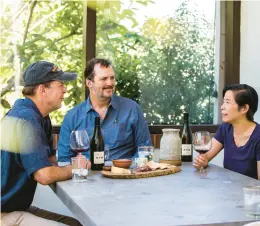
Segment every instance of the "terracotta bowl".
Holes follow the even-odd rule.
[[[132,160],[128,159],[115,159],[117,160],[112,160],[114,166],[117,167],[128,169],[132,163]]]

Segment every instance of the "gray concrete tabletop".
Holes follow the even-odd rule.
[[[191,163],[183,163],[181,167],[181,172],[171,175],[139,179],[116,179],[104,178],[100,172],[89,172],[88,182],[80,183],[76,183],[69,180],[57,183],[52,186],[53,190],[75,216],[83,225],[90,226],[162,226],[185,225],[199,225],[203,224],[208,225],[242,225],[255,220],[245,215],[243,207],[243,187],[249,185],[260,185],[259,181],[225,169],[211,164],[203,175],[194,169]]]

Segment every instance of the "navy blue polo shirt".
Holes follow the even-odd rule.
[[[1,150],[1,212],[8,212],[20,210],[25,210],[30,207],[35,193],[37,182],[34,180],[33,173],[42,168],[52,165],[47,158],[53,154],[50,147],[51,135],[51,123],[49,117],[43,117],[37,107],[31,99],[26,98],[24,99],[19,99],[15,102],[14,106],[8,113],[6,119],[14,119],[10,126],[13,128],[8,128],[9,134],[11,130],[12,134],[8,136],[6,143],[10,142],[17,150]]]
[[[260,125],[256,123],[256,126],[249,139],[247,143],[243,146],[237,147],[234,141],[233,130],[233,126],[227,123],[223,123],[219,128],[216,133],[214,138],[224,145],[224,168],[228,169],[247,176],[257,179],[257,162],[260,161]]]

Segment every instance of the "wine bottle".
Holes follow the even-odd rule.
[[[93,134],[91,139],[90,146],[90,150],[91,170],[102,170],[104,165],[104,142],[101,131],[100,126],[100,117],[95,117],[95,125]]]
[[[182,161],[185,162],[192,162],[193,151],[192,142],[192,132],[189,126],[189,115],[188,113],[184,113],[184,121],[183,126],[181,131],[182,147]]]

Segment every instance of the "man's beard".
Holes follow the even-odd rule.
[[[100,97],[104,99],[110,99],[111,97],[114,93],[114,87],[113,86],[109,87],[103,88],[100,94],[101,94]],[[111,95],[107,95],[105,94],[106,90],[107,89],[113,90],[112,91]]]

